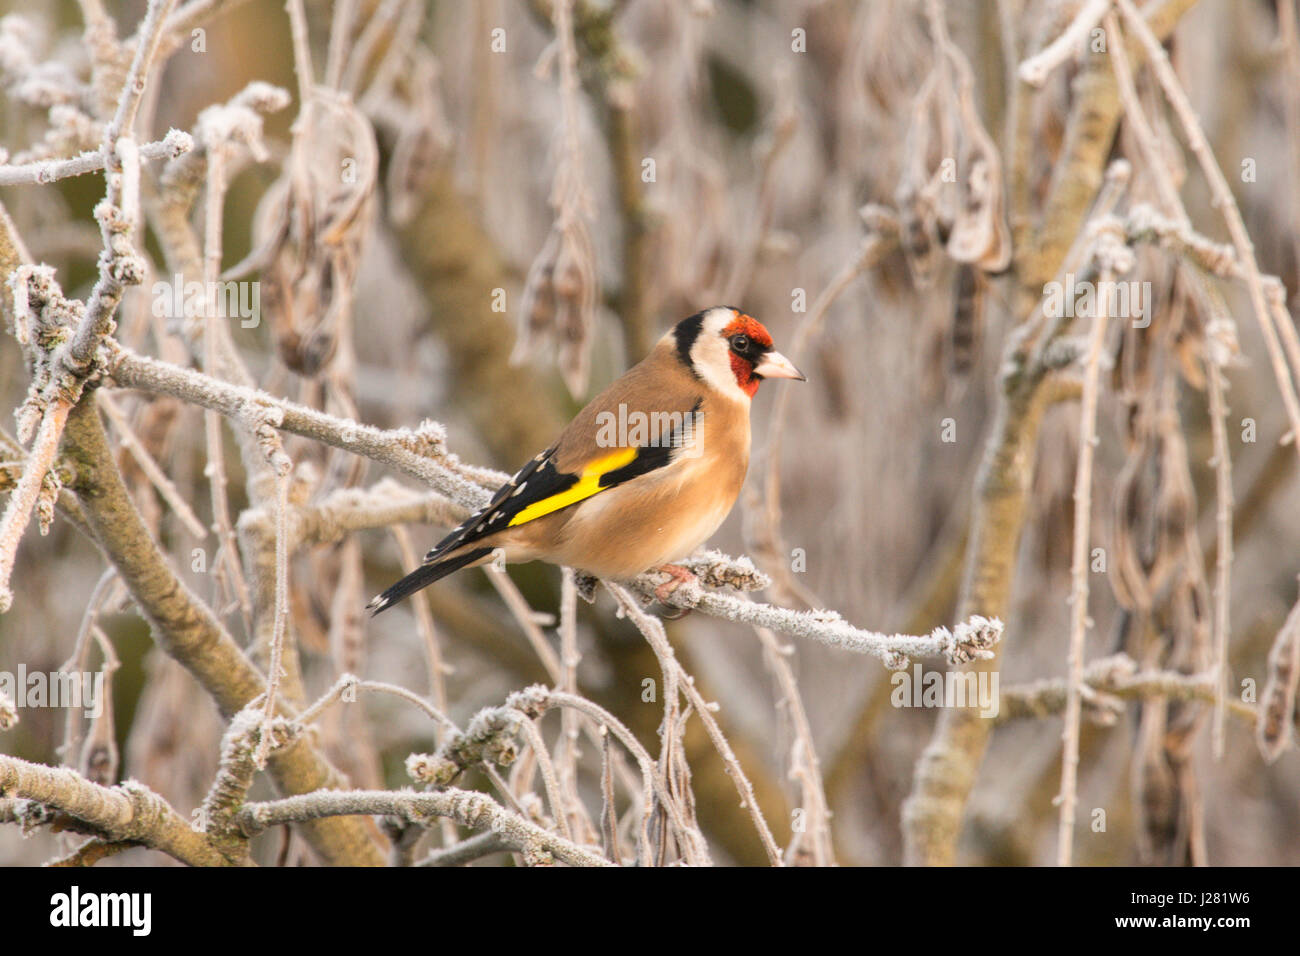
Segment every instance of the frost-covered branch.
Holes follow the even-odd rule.
[[[1107,725],[1114,723],[1123,709],[1122,700],[1163,697],[1172,700],[1213,703],[1219,694],[1214,674],[1186,674],[1174,671],[1152,670],[1141,671],[1131,658],[1121,654],[1094,661],[1084,669],[1082,702],[1095,722]],[[1065,711],[1068,694],[1068,680],[1055,677],[1006,688],[1001,693],[999,711],[993,723],[1000,724],[1016,720],[1055,716]],[[1252,726],[1257,722],[1257,708],[1236,699],[1227,699],[1226,706],[1229,711]]]
[[[277,399],[261,390],[219,381],[213,377],[139,354],[117,343],[109,344],[108,374],[117,385],[172,396],[235,419],[257,414],[274,427],[358,454],[407,473],[466,507],[480,508],[490,499],[490,492],[475,480],[484,477],[502,484],[509,478],[506,474],[466,468],[446,449],[445,430],[438,423],[426,422],[416,429],[384,430],[341,418],[287,400]]]
[[[274,826],[344,815],[391,815],[413,824],[427,825],[439,817],[451,818],[463,826],[488,830],[497,835],[504,844],[520,852],[528,865],[550,865],[556,860],[573,866],[600,867],[613,865],[600,855],[548,831],[501,806],[483,793],[450,788],[440,791],[419,793],[411,791],[324,791],[273,801],[244,805],[235,819],[244,834],[250,837]]]
[[[954,665],[991,657],[990,649],[1002,637],[1002,621],[975,616],[957,625],[954,632],[943,626],[924,636],[878,633],[853,626],[832,610],[797,611],[748,599],[744,596],[711,589],[726,588],[742,591],[759,590],[767,585],[767,579],[746,557],[736,559],[712,550],[681,563],[698,575],[700,584],[686,583],[670,595],[668,603],[675,607],[699,610],[717,617],[774,630],[848,650],[881,658],[891,670],[907,667],[911,657],[943,657]],[[664,574],[652,571],[633,582],[637,589],[647,596],[666,580]]]
[[[69,178],[103,170],[107,164],[104,150],[87,151],[64,159],[47,159],[19,164],[0,165],[0,186],[7,186],[27,184],[42,185]],[[140,146],[138,152],[139,160],[146,161],[175,158],[193,149],[193,139],[189,134],[172,128],[163,139]]]
[[[129,780],[117,786],[107,787],[92,783],[73,770],[46,766],[0,754],[0,798],[21,798],[63,813],[72,819],[63,823],[64,828],[99,836],[111,842],[133,843],[159,850],[184,863],[205,866],[227,865],[231,863],[202,834],[197,832],[158,794],[136,781]],[[20,821],[25,814],[21,803],[15,811]],[[45,822],[36,817],[33,822]]]

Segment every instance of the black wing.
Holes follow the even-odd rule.
[[[457,546],[470,543],[509,525],[511,520],[530,505],[567,489],[577,482],[579,476],[561,472],[556,468],[554,458],[558,443],[533,458],[495,492],[489,504],[473,514],[439,541],[424,557],[425,563],[434,561]]]

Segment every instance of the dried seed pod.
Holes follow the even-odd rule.
[[[974,365],[982,332],[987,298],[985,282],[977,270],[968,265],[963,265],[956,270],[954,300],[954,312],[950,337],[952,373],[960,378],[964,378]]]
[[[1300,601],[1291,611],[1275,639],[1268,657],[1268,677],[1260,701],[1260,715],[1256,727],[1257,744],[1265,761],[1272,764],[1290,745],[1292,740],[1292,729],[1298,701],[1297,688],[1300,684]]]
[[[963,144],[962,168],[966,173],[960,184],[961,194],[956,218],[947,242],[947,252],[955,261],[972,263],[989,272],[1002,272],[1010,264],[1011,242],[1005,214],[1005,191],[999,151],[983,124],[974,105],[969,64],[959,50],[952,48],[953,65],[962,81],[959,87],[957,110],[960,136]]]
[[[577,397],[585,391],[588,372],[590,341],[598,292],[594,251],[585,226],[574,217],[565,222],[557,221],[527,277],[522,298],[519,328],[512,361],[519,362],[531,357],[542,340],[548,338],[556,343],[558,364],[570,392]]]
[[[344,97],[319,88],[296,124],[293,147],[282,178],[265,194],[254,225],[260,248],[257,258],[266,263],[262,273],[262,306],[273,331],[279,355],[288,367],[304,376],[316,377],[330,364],[351,315],[352,289],[362,247],[370,224],[372,200],[378,173],[378,152],[369,120]]]
[[[969,174],[965,183],[960,211],[949,235],[946,251],[957,262],[971,263],[988,272],[1001,272],[1010,263],[1011,249],[1010,237],[1005,221],[1000,165],[994,151],[976,155],[969,163]]]

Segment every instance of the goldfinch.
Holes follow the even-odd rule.
[[[749,405],[763,378],[807,379],[774,345],[764,325],[735,307],[713,307],[682,320],[660,340],[648,356],[603,391],[574,418],[552,446],[531,460],[494,494],[489,505],[463,522],[427,553],[421,566],[374,598],[367,607],[376,614],[451,572],[502,557],[510,564],[541,560],[578,569],[596,577],[626,581],[654,568],[672,576],[657,594],[662,600],[692,574],[671,561],[688,556],[717,530],[735,503],[745,478],[750,450]]]

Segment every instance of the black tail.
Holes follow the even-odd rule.
[[[448,559],[420,566],[371,600],[367,607],[373,616],[399,602],[411,594],[491,553],[492,549],[485,546]]]

